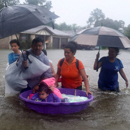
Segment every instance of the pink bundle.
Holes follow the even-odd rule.
[[[55,88],[55,78],[53,77],[51,78],[46,79],[41,81],[44,82],[50,87],[51,86],[53,86],[53,90],[54,88],[53,93],[59,97],[60,98],[62,98],[62,95],[60,91],[58,90],[60,89]]]

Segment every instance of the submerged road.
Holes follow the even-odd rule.
[[[49,129],[56,130],[111,130],[129,130],[130,128],[130,51],[123,51],[125,50],[120,51],[120,53],[118,57],[123,63],[124,67],[124,71],[129,81],[129,88],[126,89],[124,80],[122,79],[120,75],[119,74],[120,93],[107,92],[103,92],[99,91],[97,86],[98,76],[100,70],[97,72],[93,70],[93,64],[96,56],[97,50],[78,50],[76,54],[76,58],[82,61],[85,67],[86,73],[87,74],[89,75],[89,79],[90,89],[92,91],[94,98],[93,103],[92,101],[87,109],[77,113],[68,115],[51,115],[39,114],[31,110],[30,110],[25,106],[23,104],[20,100],[18,96],[18,95],[11,97],[8,98],[4,97],[4,92],[5,86],[4,79],[6,64],[7,66],[8,54],[12,51],[8,50],[0,50],[0,130],[51,130]],[[63,50],[47,50],[48,57],[53,63],[55,69],[56,71],[58,60],[64,57],[64,53]],[[106,50],[101,50],[100,54],[101,58],[102,56],[106,56],[109,52]]]

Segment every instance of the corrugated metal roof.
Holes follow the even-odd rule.
[[[51,35],[62,36],[72,37],[69,35],[71,34],[68,34],[59,30],[55,29],[52,28],[48,26],[43,25],[41,26],[40,26],[27,30],[23,32],[20,33],[33,34],[39,34],[37,33],[43,30],[48,30],[50,34],[51,32]]]

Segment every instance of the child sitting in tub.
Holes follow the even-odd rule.
[[[62,99],[62,95],[60,91],[58,91],[60,90],[55,87],[55,78],[53,77],[51,78],[45,79],[40,82],[39,84],[41,84],[43,82],[47,84],[49,88],[53,91],[53,93],[61,99]],[[35,91],[32,92],[34,93],[38,92],[39,86],[40,85],[37,85],[37,89],[35,86]],[[29,95],[32,96],[34,94]],[[30,97],[29,98],[30,100]]]
[[[45,79],[41,81],[41,82],[37,87],[37,92],[39,92],[39,88],[42,83],[44,84],[45,83],[47,85],[48,89],[52,90],[50,91],[54,93],[54,95],[56,95],[59,99],[60,97],[61,102],[68,102],[68,99],[66,98],[62,98],[62,95],[60,91],[58,90],[60,89],[55,88],[55,78],[53,77],[51,78]],[[28,97],[28,99],[32,100],[32,98],[35,94],[30,94]],[[36,97],[37,95],[38,97],[38,93],[36,93]],[[43,84],[43,86],[44,86],[44,85]]]
[[[45,82],[41,82],[39,86],[38,92],[34,94],[31,98],[31,100],[43,102],[61,102],[61,99],[53,93],[53,92],[48,86]]]

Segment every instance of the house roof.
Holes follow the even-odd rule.
[[[69,35],[71,34],[66,33],[56,29],[54,29],[48,26],[43,25],[41,26],[40,26],[27,30],[23,32],[20,33],[33,34],[39,34],[39,32],[41,32],[43,30],[48,31],[48,34],[51,33],[51,35],[62,36],[72,37]]]
[[[83,29],[85,28],[79,28],[75,30],[69,30],[63,31],[66,33],[70,35],[71,37],[81,32],[82,31],[83,31],[87,28]]]

